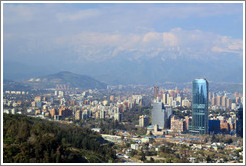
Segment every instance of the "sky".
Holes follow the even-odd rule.
[[[112,3],[108,4],[104,3],[72,3],[35,3],[25,4],[21,3],[15,4],[6,2],[3,6],[3,57],[4,61],[17,61],[26,64],[44,65],[45,64],[64,64],[68,65],[81,64],[91,61],[102,61],[129,53],[128,58],[151,57],[159,56],[165,52],[165,55],[161,55],[163,59],[170,57],[174,57],[185,55],[195,58],[219,56],[225,54],[230,54],[243,57],[243,4],[235,3],[138,3]]]

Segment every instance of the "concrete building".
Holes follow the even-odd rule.
[[[122,115],[118,109],[117,110],[114,115],[114,120],[116,121],[117,120],[119,122],[123,121],[122,120]]]
[[[160,87],[156,86],[154,88],[154,98],[156,99],[159,93],[159,88]]]
[[[143,116],[139,116],[139,126],[142,127],[147,127],[149,124],[149,118],[145,115],[141,115]]]
[[[222,96],[222,101],[221,105],[224,107],[228,106],[227,105],[227,101],[228,97],[226,96]]]
[[[226,107],[227,108],[229,108],[230,110],[232,102],[230,98],[227,98]]]
[[[105,119],[105,114],[107,113],[103,110],[101,110],[100,113],[100,119]]]
[[[54,108],[50,110],[51,118],[55,117],[53,116],[56,115],[58,114],[58,111]]]
[[[73,111],[63,106],[59,109],[59,115],[64,117],[68,117],[71,116]]]
[[[184,121],[181,119],[177,119],[177,117],[176,116],[172,116],[171,121],[171,129],[173,132],[177,132],[180,133],[184,131]]]
[[[172,105],[174,100],[174,97],[169,97],[169,100],[168,105]]]
[[[82,118],[82,111],[81,110],[77,110],[75,114],[75,120],[81,120]]]
[[[182,101],[182,106],[185,107],[190,107],[191,106],[191,102],[186,98]]]
[[[232,103],[231,105],[231,109],[234,110],[238,109],[237,108],[237,107],[236,103]]]
[[[152,125],[158,125],[163,128],[168,129],[170,128],[170,117],[172,113],[172,111],[171,107],[167,106],[163,106],[165,105],[157,99],[158,100],[154,100],[154,102],[152,104],[153,107],[152,112]]]
[[[178,101],[178,105],[181,106],[182,106],[182,100],[181,96],[178,95],[176,101]]]
[[[169,99],[168,100],[169,96],[168,92],[164,92],[166,93],[163,93],[162,101],[164,104],[165,106],[167,104]]]
[[[191,129],[192,125],[192,118],[191,118],[187,116],[185,116],[184,123],[184,129],[182,129],[186,132],[187,132]]]
[[[222,106],[222,96],[217,96],[216,99],[216,105],[218,106]]]

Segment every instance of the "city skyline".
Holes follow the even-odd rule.
[[[7,2],[1,2],[2,15],[1,48],[2,71],[1,108],[1,141],[2,147],[1,164],[26,163],[80,163],[130,163],[175,164],[192,163],[203,164],[226,163],[245,164],[244,120],[245,82],[244,71],[245,45],[245,2],[238,1],[222,2],[193,1],[177,2],[134,2],[99,2],[71,2],[67,1],[57,2],[50,1],[26,2]]]
[[[225,91],[217,91],[210,93],[207,80],[203,79],[195,79],[193,82],[193,89],[176,87],[172,89],[156,86],[149,88],[142,86],[107,86],[107,89],[87,89],[60,87],[59,86],[47,89],[29,89],[26,91],[4,91],[3,110],[3,116],[8,122],[4,121],[4,163],[39,162],[91,162],[102,162],[106,163],[112,161],[119,163],[164,163],[222,163],[232,162],[237,163],[243,162],[243,94],[236,92],[232,94]],[[59,126],[63,123],[63,128],[73,127],[73,131],[84,131],[86,128],[88,134],[92,131],[102,139],[106,141],[103,145],[109,144],[113,146],[116,154],[110,156],[104,155],[100,156],[101,161],[95,161],[82,152],[85,147],[94,147],[95,143],[86,144],[83,135],[79,137],[74,137],[77,139],[72,146],[76,147],[77,157],[68,157],[55,158],[56,155],[60,156],[63,152],[56,151],[57,146],[53,146],[54,149],[50,153],[50,149],[45,150],[51,155],[43,156],[25,152],[24,158],[19,158],[17,154],[11,159],[8,155],[11,151],[10,147],[14,144],[21,147],[23,143],[20,138],[26,138],[23,140],[37,139],[28,133],[30,128],[36,128],[38,125],[32,124],[25,130],[24,134],[10,132],[13,125],[8,126],[9,121],[13,121],[17,118],[29,118],[29,124],[31,120],[52,126],[56,129],[60,130]],[[60,131],[55,137],[59,144],[63,144],[66,140]],[[39,150],[40,145],[37,141],[33,141],[28,144],[35,145],[32,149]],[[232,102],[229,106],[226,106],[225,101],[227,94],[231,94],[230,98]],[[24,131],[25,125],[18,125],[18,131]],[[49,130],[46,125],[42,125],[46,131],[53,132]],[[15,142],[11,141],[10,137],[17,140]],[[36,131],[36,136],[40,131],[33,130],[29,132]],[[216,102],[212,101],[216,97]],[[41,145],[45,149],[45,144]],[[49,141],[45,141],[48,145]],[[78,143],[82,143],[83,147]]]

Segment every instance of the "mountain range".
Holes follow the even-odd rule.
[[[96,89],[94,88],[101,89],[105,89],[107,85],[106,84],[96,80],[91,77],[85,75],[81,75],[66,71],[62,71],[64,72],[61,72],[44,76],[33,78],[31,78],[27,80],[17,82],[11,81],[3,81],[5,82],[4,87],[5,90],[14,90],[18,89],[18,90],[22,89],[25,90],[27,86],[28,87],[36,88],[40,89],[49,88],[56,88],[57,85],[63,87],[64,85],[67,87],[73,88],[88,89]],[[21,88],[25,86],[25,89]]]
[[[173,56],[165,56],[161,55],[153,56],[132,56],[135,52],[125,52],[127,53],[106,59],[100,58],[92,61],[86,60],[70,63],[67,59],[60,60],[58,64],[54,62],[41,63],[47,66],[38,66],[34,67],[28,64],[14,64],[9,61],[4,62],[4,78],[7,79],[16,80],[27,79],[31,77],[44,76],[50,73],[59,72],[62,70],[84,75],[88,75],[100,81],[110,85],[129,84],[149,84],[149,85],[166,82],[175,82],[180,83],[185,82],[189,82],[196,78],[206,77],[207,80],[215,82],[242,83],[243,81],[243,57],[233,54],[223,54],[214,56],[210,55],[198,56],[185,55]]]

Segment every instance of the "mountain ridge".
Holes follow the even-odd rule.
[[[188,82],[196,78],[205,77],[211,81],[219,82],[242,83],[243,81],[243,62],[242,64],[243,57],[232,54],[223,54],[214,56],[210,55],[198,56],[184,55],[174,56],[176,57],[165,56],[165,53],[151,57],[152,56],[142,56],[138,57],[134,56],[134,52],[123,52],[117,56],[108,58],[109,59],[98,58],[98,61],[77,60],[71,61],[68,63],[57,64],[53,62],[47,62],[46,65],[52,66],[52,72],[57,72],[62,69],[63,71],[70,71],[74,73],[89,75],[95,79],[111,85],[128,84],[154,84],[160,82],[164,82],[168,81],[180,83],[181,82]],[[46,73],[51,73],[47,67],[37,67],[33,73],[27,73],[19,67],[18,73],[21,73],[23,77],[27,78],[29,76],[33,77],[34,74],[42,76]],[[7,61],[6,64],[4,62],[4,77],[9,79],[14,77],[15,72],[11,66],[7,66]],[[41,70],[44,74],[39,74]],[[62,68],[58,67],[62,65]]]
[[[66,85],[66,87],[69,86],[70,88],[91,89],[105,89],[107,86],[107,84],[101,82],[89,76],[76,74],[68,71],[64,71],[56,73],[47,75],[45,76],[28,78],[30,79],[23,81],[14,81],[6,79],[4,79],[4,90],[27,90],[27,88],[32,89],[30,88],[39,89],[52,88],[56,88],[57,85],[62,85],[62,86]]]
[[[101,89],[105,89],[107,85],[89,76],[85,75],[76,74],[68,71],[62,71],[57,73],[46,75],[47,76],[38,77],[33,81],[29,80],[28,82],[32,84],[36,84],[42,87],[41,83],[42,84],[44,84],[44,87],[49,88],[53,87],[53,88],[57,86],[55,85],[63,84],[73,88],[90,89],[96,89],[94,88]]]

